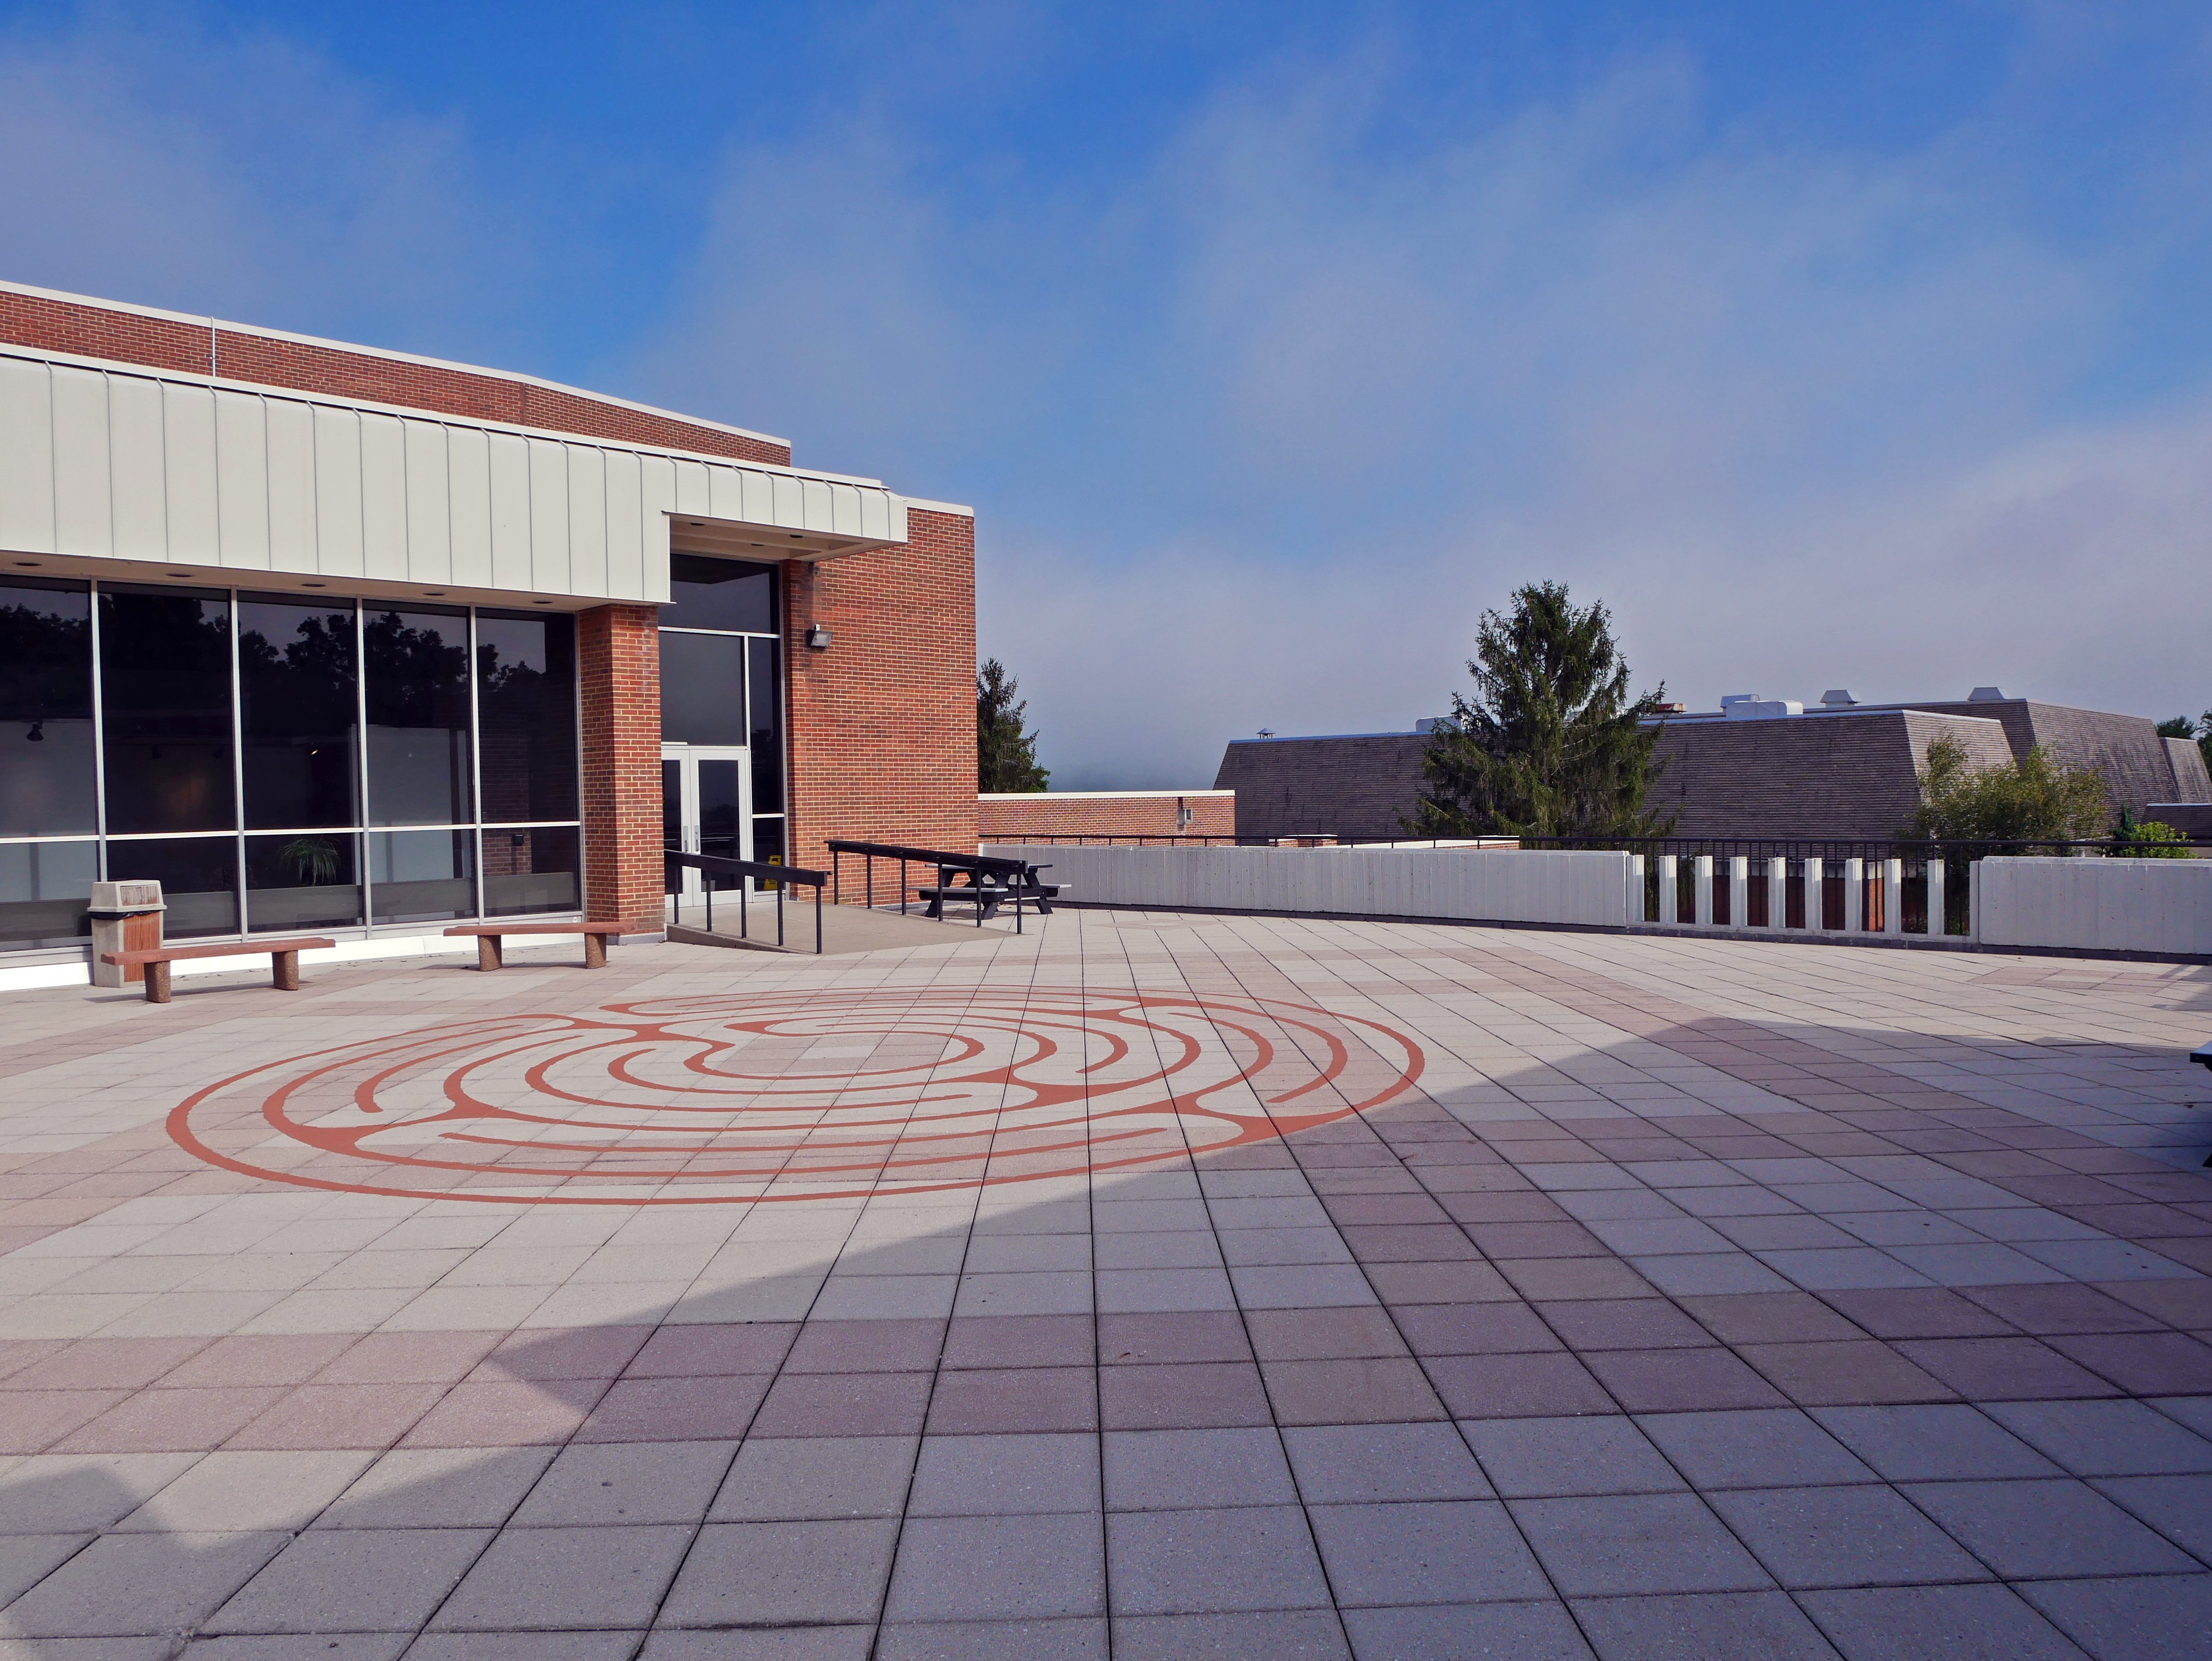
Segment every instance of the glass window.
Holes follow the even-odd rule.
[[[0,944],[16,948],[73,946],[89,935],[87,906],[96,867],[97,843],[88,841],[70,843],[31,843],[0,844]]]
[[[747,642],[753,806],[759,812],[779,812],[784,810],[780,666],[781,642],[772,639],[756,639]]]
[[[578,830],[574,826],[520,830],[493,829],[482,832],[486,915],[496,916],[550,911],[575,911],[580,908],[581,887]]]
[[[690,635],[664,631],[659,634],[662,736],[664,739],[700,745],[744,745],[747,741],[744,689],[744,652],[747,642],[729,636]]]
[[[757,861],[775,864],[786,863],[785,835],[785,820],[780,817],[757,818],[753,822],[753,859]],[[772,890],[777,884],[763,885],[763,891]]]
[[[365,628],[370,824],[446,824],[471,818],[467,625],[466,613],[426,609],[382,612],[368,617]]]
[[[567,616],[523,617],[480,611],[476,626],[480,733],[479,774],[486,821],[573,819],[578,812],[577,745],[573,619]]]
[[[469,831],[419,830],[371,833],[369,842],[371,896],[374,920],[378,924],[437,921],[476,916],[477,904],[474,870],[474,836]]]
[[[250,836],[244,838],[248,928],[252,932],[298,933],[323,928],[359,925],[363,920],[356,837],[348,834]]]
[[[778,632],[775,566],[692,554],[673,553],[671,557],[671,604],[660,611],[663,627],[766,633]]]
[[[104,729],[106,830],[111,834],[232,829],[234,825],[230,620],[227,595],[195,590],[103,587],[100,594],[100,677]]]
[[[86,585],[17,579],[0,583],[0,835],[16,837],[96,830],[89,591]]]
[[[246,824],[247,829],[348,826],[361,823],[356,618],[351,606],[311,605],[246,596],[240,600],[239,648]]]
[[[106,874],[110,880],[158,880],[163,886],[165,938],[175,939],[209,934],[234,934],[239,931],[238,880],[238,842],[234,837],[110,841],[106,849]]]

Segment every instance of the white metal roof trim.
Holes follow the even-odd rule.
[[[678,514],[893,545],[906,540],[905,501],[878,483],[694,455],[17,348],[0,347],[0,546],[25,552],[174,562],[234,571],[275,571],[660,603],[667,599],[668,515]]]

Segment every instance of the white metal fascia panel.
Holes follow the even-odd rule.
[[[829,532],[833,527],[831,487],[826,481],[809,479],[801,481],[801,509],[804,530],[818,532]]]
[[[216,467],[221,563],[227,569],[242,571],[264,571],[269,569],[270,496],[266,409],[263,399],[251,394],[217,390],[215,398]]]
[[[364,411],[361,418],[364,575],[374,580],[404,581],[414,576],[409,548],[408,480],[404,424],[397,417]]]
[[[264,400],[269,504],[270,569],[310,574],[319,569],[313,407],[298,400],[272,399]]]
[[[317,405],[313,409],[318,573],[332,576],[361,578],[363,575],[362,452],[360,414],[356,410]]]
[[[830,529],[833,533],[852,536],[860,535],[860,502],[863,493],[855,486],[832,484],[830,487]]]
[[[859,493],[860,518],[859,534],[866,538],[876,540],[890,540],[890,497],[888,492],[875,490],[862,490]]]
[[[707,516],[710,514],[709,468],[706,463],[678,457],[674,461],[675,480],[674,511],[684,514]]]
[[[606,593],[611,598],[635,599],[642,597],[644,577],[643,557],[644,532],[640,458],[632,451],[613,450],[604,452],[606,536],[605,558]]]
[[[769,524],[774,522],[775,500],[774,475],[755,469],[742,470],[743,497],[740,518],[747,523]]]
[[[118,557],[157,561],[167,558],[165,462],[161,388],[158,381],[139,376],[109,376],[110,490],[114,553]]]
[[[531,574],[527,587],[539,593],[571,593],[567,446],[549,440],[529,440],[531,495],[530,532]]]
[[[205,386],[172,382],[161,385],[167,559],[200,565],[221,565],[214,394]]]
[[[0,547],[20,552],[55,552],[55,520],[52,372],[47,365],[0,358]]]
[[[773,502],[771,516],[767,522],[788,530],[804,530],[805,526],[804,503],[799,480],[787,475],[771,475]]]
[[[489,434],[477,427],[451,426],[446,429],[451,558],[450,581],[458,585],[484,587],[491,583],[493,569],[491,465]]]
[[[526,590],[531,583],[529,452],[526,440],[516,435],[495,431],[489,434],[490,471],[491,584],[500,587]]]
[[[908,527],[908,503],[905,498],[892,493],[885,493],[889,514],[888,538],[891,542],[904,545],[909,540]]]
[[[644,456],[641,457],[642,492],[641,553],[642,580],[637,599],[644,603],[666,604],[670,597],[669,556],[670,549],[670,515],[676,508],[676,463],[666,457]]]
[[[567,456],[568,511],[570,593],[599,598],[607,593],[607,554],[605,453],[594,447],[578,445],[568,447]]]
[[[716,519],[740,520],[744,520],[744,478],[742,470],[727,466],[710,466],[708,470],[707,514]]]
[[[450,468],[445,427],[434,422],[410,420],[404,423],[404,455],[406,500],[405,557],[408,572],[418,582],[444,584],[453,581],[453,563]]]

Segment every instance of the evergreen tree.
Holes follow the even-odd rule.
[[[977,745],[979,791],[986,793],[1037,793],[1048,789],[1049,772],[1037,765],[1035,752],[1038,734],[1024,730],[1025,701],[1017,702],[1018,683],[997,659],[985,660],[977,674]]]
[[[1638,723],[1658,709],[1665,688],[1631,698],[1628,670],[1611,635],[1609,614],[1601,602],[1577,610],[1562,584],[1545,582],[1516,590],[1510,617],[1486,611],[1479,629],[1476,655],[1467,666],[1476,684],[1473,703],[1455,693],[1451,719],[1435,731],[1422,763],[1427,788],[1411,829],[1429,836],[1628,837],[1666,835],[1675,818],[1646,809],[1645,797],[1661,770],[1654,757],[1658,733]]]

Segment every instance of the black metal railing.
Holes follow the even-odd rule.
[[[665,895],[678,897],[682,879],[672,877],[671,867],[699,870],[704,880],[706,929],[714,932],[714,899],[716,890],[713,877],[750,878],[773,890],[775,897],[775,942],[780,947],[786,944],[785,889],[790,884],[810,886],[815,890],[816,955],[823,953],[822,890],[830,879],[830,873],[781,864],[664,850]],[[740,939],[749,939],[750,900],[739,886]]]
[[[1023,932],[1023,900],[1040,897],[1038,872],[1050,867],[1018,859],[835,838],[825,844],[834,856],[830,878],[833,904],[842,904],[842,856],[849,854],[863,859],[863,897],[867,909],[875,909],[874,863],[879,859],[899,865],[898,910],[904,915],[914,888],[908,879],[910,867],[919,866],[936,871],[934,908],[940,917],[946,898],[968,899],[970,890],[954,891],[951,873],[966,873],[973,892],[976,927],[981,928],[987,908],[995,902],[1012,902],[1018,934]]]

